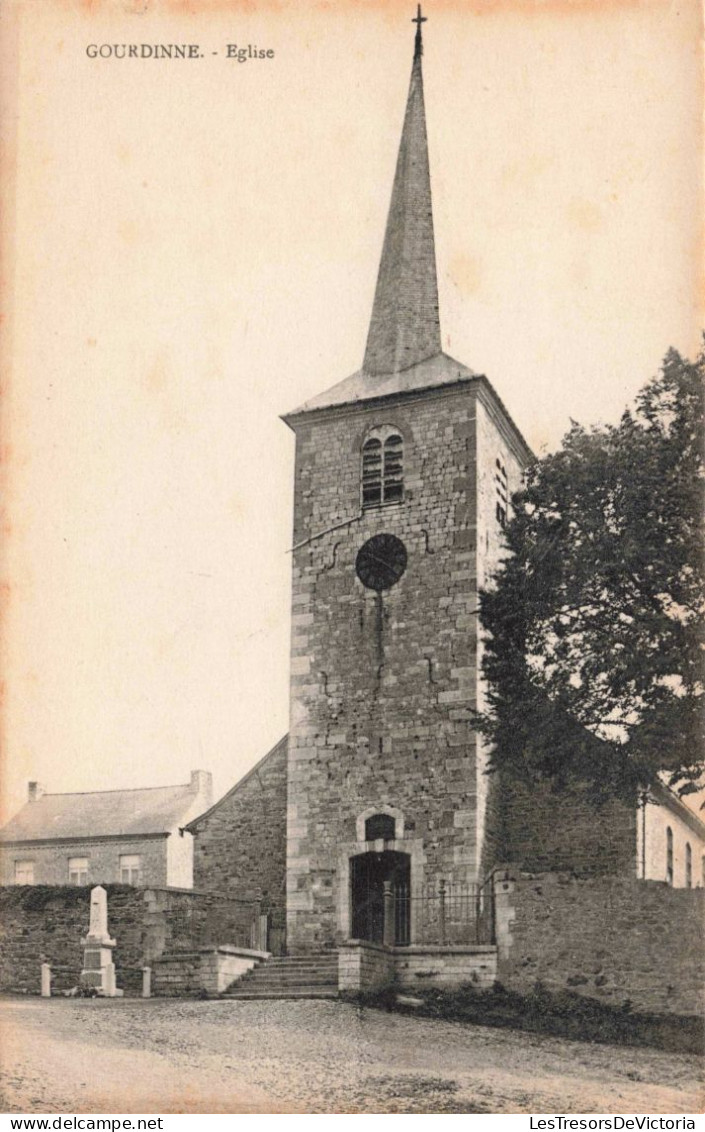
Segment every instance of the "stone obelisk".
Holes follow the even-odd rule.
[[[83,969],[81,975],[81,984],[88,988],[95,988],[98,994],[108,997],[120,996],[123,992],[116,990],[115,970],[112,955],[116,942],[108,933],[107,903],[107,891],[101,886],[95,886],[91,892],[89,931],[86,938],[81,941],[84,951]]]

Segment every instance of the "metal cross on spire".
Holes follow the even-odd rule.
[[[422,41],[422,23],[427,22],[427,18],[422,16],[420,2],[417,6],[417,16],[410,22],[414,22],[417,26],[415,41],[415,45],[414,58],[420,58],[423,52]]]

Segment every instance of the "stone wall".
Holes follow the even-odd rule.
[[[233,901],[215,894],[173,889],[148,889],[108,884],[108,929],[116,941],[114,956],[118,986],[131,992],[141,986],[137,970],[167,951],[183,951],[207,945],[231,944],[250,945],[252,920],[257,910],[251,903]],[[83,952],[80,941],[88,933],[90,888],[37,886],[0,888],[0,990],[38,992],[40,964],[46,962],[57,968],[55,986],[76,985],[82,965]]]
[[[477,510],[476,555],[478,592],[490,586],[493,577],[507,553],[503,527],[497,518],[497,505],[500,500],[498,477],[503,480],[506,471],[506,489],[508,500],[522,485],[522,470],[507,438],[498,424],[496,411],[492,411],[490,405],[478,398],[476,407],[477,483]],[[478,866],[478,881],[482,882],[487,874],[487,860],[495,861],[491,847],[491,834],[492,781],[487,772],[489,757],[488,743],[478,735],[476,757],[477,803],[476,838]],[[486,686],[482,678],[483,642],[481,632],[477,639],[477,707],[479,711],[487,711]],[[507,503],[508,519],[511,506]],[[502,856],[502,860],[515,859]]]
[[[276,953],[283,951],[285,926],[287,766],[287,741],[286,736],[225,796],[189,827],[194,834],[194,884],[197,889],[246,898],[256,896],[261,902],[262,912],[269,915],[270,949]]]
[[[471,984],[479,990],[492,988],[496,978],[496,947],[479,945],[473,946],[437,946],[426,945],[395,950],[395,970],[398,983],[404,989],[414,988],[419,990],[430,986],[445,989],[456,988],[465,984]]]
[[[498,980],[506,987],[528,992],[539,982],[551,991],[571,991],[621,1008],[628,1001],[634,1011],[688,1015],[705,1014],[705,954],[702,937],[705,890],[675,890],[662,883],[637,880],[632,877],[607,876],[579,877],[566,873],[525,874],[511,869],[496,871],[497,908]]]
[[[210,994],[221,994],[233,983],[269,956],[267,952],[225,946],[217,948],[204,948],[193,951],[163,955],[153,963],[153,995],[163,997],[188,996],[204,991]]]
[[[478,989],[489,989],[496,980],[497,950],[494,946],[477,945],[469,946],[445,946],[423,945],[400,948],[394,948],[359,940],[349,940],[339,946],[338,953],[338,982],[340,992],[357,993],[376,990],[394,984],[403,989],[425,989],[429,987],[448,989],[471,983]]]
[[[341,945],[338,951],[338,987],[341,992],[356,993],[381,989],[393,982],[395,962],[393,949],[366,941],[352,940]]]
[[[415,890],[441,876],[458,883],[475,883],[479,871],[485,768],[470,721],[477,694],[477,613],[478,561],[499,546],[494,480],[497,458],[506,465],[510,486],[517,486],[520,456],[496,409],[490,422],[483,413],[483,445],[478,468],[477,406],[481,387],[472,383],[463,388],[448,387],[392,404],[361,403],[352,410],[331,411],[297,420],[293,575],[288,847],[288,946],[293,952],[343,941],[349,861],[340,859],[339,846],[351,846],[350,853],[366,851],[365,843],[355,846],[357,820],[362,813],[388,806],[403,815],[404,837],[415,846],[411,883]],[[404,438],[404,501],[360,511],[361,448],[371,428],[392,427]],[[396,585],[379,593],[363,586],[354,572],[357,552],[367,539],[383,531],[402,539],[408,551],[407,569]]]
[[[201,955],[199,950],[165,955],[154,961],[152,968],[152,995],[156,997],[187,997],[196,995],[202,989],[201,972]]]
[[[143,889],[143,952],[147,962],[167,951],[177,951],[206,946],[225,944],[242,947],[251,947],[257,928],[259,907],[256,902],[229,897],[222,894],[184,889]]]
[[[488,865],[509,861],[527,871],[535,872],[568,870],[584,876],[610,874],[634,877],[636,872],[637,824],[637,807],[612,800],[597,808],[579,785],[567,786],[554,793],[548,786],[526,785],[493,775],[490,825],[488,842],[496,856]]]

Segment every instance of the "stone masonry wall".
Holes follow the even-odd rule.
[[[471,984],[479,990],[492,988],[496,978],[496,947],[478,945],[474,947],[421,947],[395,950],[395,970],[399,985],[405,989],[414,988],[418,990],[430,987],[438,987],[446,989],[456,988],[464,984]]]
[[[270,913],[271,950],[282,951],[285,920],[285,874],[287,782],[287,741],[285,737],[218,803],[194,824],[194,884],[197,889],[244,897],[259,895],[263,912]]]
[[[500,481],[506,471],[506,495],[508,500],[521,487],[523,469],[498,423],[496,411],[492,410],[479,398],[477,404],[477,543],[476,554],[478,591],[489,587],[506,553],[503,527],[497,519],[497,504],[500,499]],[[487,773],[489,754],[486,741],[478,736],[477,751],[477,795],[478,799],[476,835],[479,881],[487,875],[489,861],[494,861],[491,843],[492,836],[490,811],[492,806],[492,782]],[[478,638],[477,667],[477,706],[480,711],[486,710],[485,685],[482,675],[483,642],[481,632]],[[507,518],[511,516],[511,505],[507,502]]]
[[[538,785],[528,786],[494,775],[489,820],[490,827],[488,843],[496,854],[492,863],[507,861],[527,871],[555,871],[570,870],[579,875],[620,875],[634,878],[636,867],[636,834],[637,808],[613,800],[598,808],[594,805],[580,786],[565,787],[558,792]]]
[[[338,846],[357,842],[356,818],[380,804],[402,812],[405,837],[423,846],[414,860],[412,888],[440,877],[474,883],[478,868],[478,739],[469,726],[469,709],[475,705],[477,685],[477,548],[476,389],[471,386],[382,407],[363,403],[353,411],[297,422],[294,544],[318,536],[294,553],[289,770],[288,877],[288,945],[293,950],[330,944],[341,938],[340,908],[348,882],[347,862],[339,863]],[[360,452],[369,429],[387,425],[398,429],[404,440],[405,501],[366,510],[360,517]],[[354,574],[357,551],[368,538],[383,531],[404,541],[409,557],[406,571],[397,585],[379,594],[364,587]],[[353,522],[317,537],[347,520]]]
[[[223,993],[235,981],[251,970],[266,957],[266,953],[243,949],[226,947],[210,948],[165,955],[155,960],[153,970],[153,992],[155,996],[164,997],[191,996],[203,990],[213,995]]]
[[[212,944],[239,944],[249,946],[253,907],[212,894],[189,891],[148,889],[119,885],[106,885],[108,896],[108,927],[116,943],[114,954],[119,987],[133,988],[139,981],[128,970],[149,964],[165,951],[179,951]],[[82,966],[83,953],[80,942],[88,931],[90,887],[13,886],[0,889],[0,990],[39,992],[39,966],[44,962],[69,969],[61,975],[61,984],[75,985]]]
[[[571,991],[621,1008],[627,1001],[635,1011],[687,1015],[705,1014],[705,950],[702,945],[703,913],[705,909],[705,890],[675,890],[663,883],[639,881],[632,877],[600,876],[578,878],[568,873],[529,874],[500,870],[496,871],[497,906],[498,979],[506,987],[528,992],[540,981],[549,991]]]
[[[161,956],[154,962],[152,992],[155,997],[192,997],[203,989],[200,950]]]
[[[350,940],[340,946],[338,953],[338,985],[341,992],[354,993],[377,990],[394,983],[395,959],[393,949],[364,941]]]

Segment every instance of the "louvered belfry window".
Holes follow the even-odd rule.
[[[496,465],[495,481],[497,494],[496,505],[496,517],[498,524],[502,527],[506,526],[508,509],[508,482],[506,469],[500,459],[496,458]]]
[[[362,464],[362,498],[364,507],[374,506],[382,501],[382,442],[375,438],[371,438],[363,445]]]
[[[384,501],[389,502],[401,500],[403,496],[403,442],[401,436],[395,434],[388,437],[384,444],[384,462],[383,493]]]
[[[364,443],[362,451],[362,503],[364,508],[403,500],[403,439],[398,433],[392,432],[383,440],[378,436],[371,437]]]

